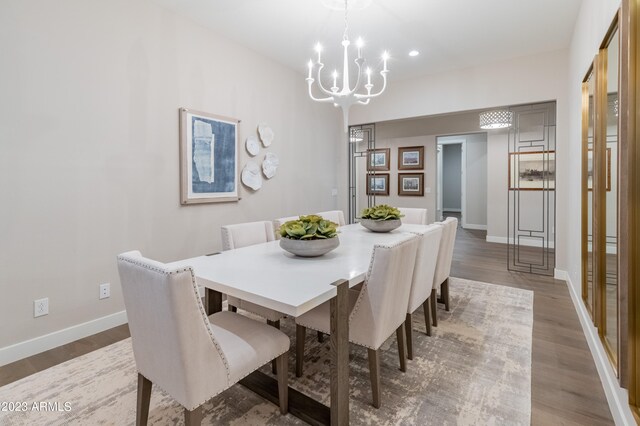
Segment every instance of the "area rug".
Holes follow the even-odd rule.
[[[438,309],[439,322],[431,337],[426,336],[422,311],[414,313],[414,359],[408,362],[406,373],[400,373],[395,335],[384,344],[381,356],[382,408],[376,409],[372,406],[366,349],[350,345],[350,420],[353,425],[451,425],[490,424],[529,425],[531,414],[531,358],[534,292],[461,279],[450,278],[451,310]],[[0,388],[0,425],[129,425],[135,423],[136,390],[137,376],[129,338],[30,376]],[[281,416],[276,407],[239,384],[203,405],[204,424],[227,425],[295,425],[304,423],[291,415]],[[324,402],[329,403],[329,342],[318,343],[314,333],[307,333],[305,364],[305,375],[297,380],[293,373],[295,360],[293,346],[290,358],[290,386]],[[183,424],[183,409],[166,394],[154,386],[151,399],[149,423],[157,425]],[[295,344],[295,323],[285,319],[282,328]],[[27,411],[15,411],[17,402]],[[269,365],[262,370],[270,372]]]

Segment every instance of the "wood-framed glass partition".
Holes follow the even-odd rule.
[[[620,38],[619,19],[616,15],[582,83],[582,298],[595,326],[613,368],[619,376],[620,348],[626,344],[627,336],[620,333],[620,312],[621,298],[624,294],[619,277],[619,193],[619,130],[624,117],[620,112]],[[626,353],[621,357],[626,360]]]
[[[582,82],[582,298],[588,311],[595,323],[594,275],[593,270],[594,264],[593,251],[593,148],[595,113],[595,90],[596,86],[595,67],[597,60],[597,55]]]

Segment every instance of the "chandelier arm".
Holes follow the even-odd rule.
[[[358,75],[355,86],[351,92],[354,93],[358,91],[360,89],[362,80],[361,63],[358,62],[358,60],[357,58],[354,62],[356,63],[358,70]]]
[[[365,99],[367,100],[358,100],[357,103],[363,105],[368,105],[370,101],[370,98]]]
[[[386,77],[387,71],[381,71],[380,73],[383,78],[383,84],[381,89],[377,93],[364,95],[362,94],[355,94],[356,99],[367,99],[376,97],[383,93],[385,91],[387,83],[387,79]]]
[[[307,79],[308,83],[308,92],[310,97],[313,101],[322,102],[333,102],[334,98],[333,96],[329,96],[325,98],[317,98],[313,95],[312,90],[313,79]]]
[[[318,66],[317,76],[317,80],[318,86],[323,93],[327,95],[332,96],[335,94],[331,91],[326,89],[322,84],[321,79],[321,72],[324,67],[324,63],[318,63],[319,67]]]

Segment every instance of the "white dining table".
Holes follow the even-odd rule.
[[[340,245],[334,250],[322,256],[311,258],[297,257],[283,250],[277,241],[254,245],[210,255],[200,256],[171,263],[172,266],[180,267],[191,266],[199,284],[205,287],[205,308],[209,315],[222,310],[222,294],[232,296],[296,317],[328,301],[331,307],[331,365],[330,369],[331,387],[331,407],[327,407],[290,388],[289,401],[290,413],[312,424],[349,424],[348,353],[348,289],[363,281],[369,266],[375,244],[393,244],[410,237],[410,233],[426,229],[425,225],[403,225],[390,233],[374,233],[357,224],[339,227]],[[259,372],[240,383],[251,388],[261,395],[277,403],[277,387],[274,379]]]

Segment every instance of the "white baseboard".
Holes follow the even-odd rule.
[[[501,237],[496,236],[492,236],[486,235],[486,241],[492,243],[508,244],[509,243],[513,244],[513,238]],[[520,237],[520,245],[534,247],[541,247],[541,240],[537,238],[533,239],[528,239],[525,237]],[[555,245],[554,242],[550,242],[548,247],[553,249]]]
[[[637,425],[628,403],[628,391],[620,386],[618,380],[599,337],[597,328],[593,326],[591,319],[585,307],[579,294],[577,294],[570,277],[565,271],[560,271],[566,273],[566,280],[570,295],[577,313],[585,336],[603,386],[609,407],[616,425]]]
[[[469,223],[463,225],[464,230],[465,229],[482,230],[487,230],[487,225],[473,224],[467,224]]]
[[[116,313],[93,320],[45,335],[34,338],[9,346],[0,349],[0,366],[8,364],[33,355],[43,352],[80,339],[106,330],[127,323],[126,311],[121,311]]]
[[[562,270],[555,268],[554,271],[554,279],[565,281],[566,281],[569,279],[567,271]]]
[[[457,212],[461,213],[463,211],[459,208],[443,208],[442,210],[443,214],[445,212]]]

